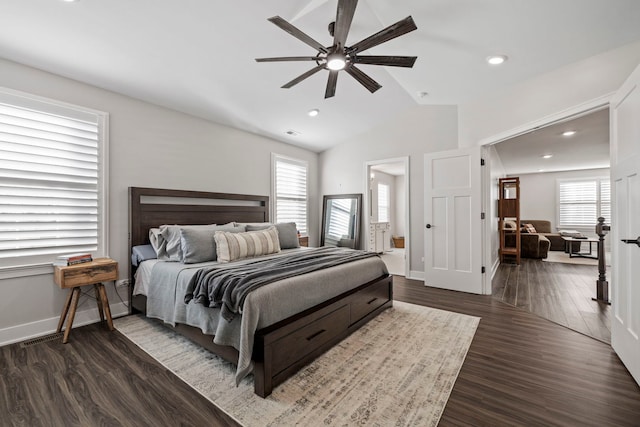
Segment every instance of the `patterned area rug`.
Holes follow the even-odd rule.
[[[341,425],[357,425],[436,426],[440,418],[471,343],[480,319],[475,317],[394,301],[394,307],[385,311],[275,389],[268,398],[262,399],[253,393],[253,375],[248,375],[237,388],[234,384],[235,367],[158,323],[139,316],[128,316],[114,320],[115,327],[133,342],[244,426]]]

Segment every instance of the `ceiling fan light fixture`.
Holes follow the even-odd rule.
[[[499,65],[504,63],[508,58],[506,55],[493,55],[486,58],[487,62],[491,65]]]
[[[346,65],[346,59],[343,55],[335,53],[330,55],[327,58],[327,67],[331,70],[338,71],[344,69]]]

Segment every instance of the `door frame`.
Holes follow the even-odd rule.
[[[537,129],[579,117],[586,114],[605,108],[609,108],[611,99],[615,92],[612,92],[607,94],[543,117],[516,127],[479,140],[478,144],[486,149],[490,146],[506,140],[519,136]],[[493,262],[492,257],[492,252],[491,241],[488,237],[492,235],[492,222],[494,218],[488,218],[484,222],[483,233],[485,238],[484,255],[484,265],[491,268],[491,274],[485,274],[483,287],[487,294],[492,294],[492,289],[491,283],[499,265],[499,262]],[[483,199],[483,208],[486,212],[487,208],[494,202],[491,198],[491,185],[493,185],[490,174],[491,166],[490,160],[483,150],[483,157],[485,160],[485,168],[482,173]]]
[[[370,209],[371,205],[370,194],[370,180],[371,166],[390,163],[403,163],[405,173],[404,178],[404,185],[405,195],[404,199],[405,209],[405,268],[405,277],[409,279],[415,279],[411,273],[410,267],[411,253],[411,238],[410,205],[410,167],[409,156],[397,157],[370,161],[366,161],[364,165],[364,188],[363,207],[365,219],[363,223],[361,242],[367,243],[368,241],[365,236],[368,236],[370,223]],[[368,246],[363,246],[363,248],[368,248]]]

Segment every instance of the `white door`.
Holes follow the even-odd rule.
[[[611,132],[611,170],[613,201],[613,215],[611,236],[612,254],[611,294],[613,315],[612,322],[612,346],[635,380],[640,384],[640,246],[632,243],[625,243],[621,240],[635,240],[640,237],[640,65],[613,97],[610,104]]]
[[[424,210],[425,222],[425,285],[459,291],[482,294],[482,232],[483,222],[481,218],[481,165],[480,146],[471,148],[425,154],[424,166],[425,180]]]

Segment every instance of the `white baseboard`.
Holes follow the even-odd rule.
[[[412,270],[407,277],[409,279],[421,281],[424,281],[424,272],[422,271],[418,271]]]
[[[51,318],[39,320],[34,322],[14,326],[0,330],[0,346],[2,346],[50,334],[55,332],[57,328],[59,317],[57,316]],[[100,322],[100,317],[96,307],[92,307],[85,310],[76,312],[73,325],[74,328],[85,325]],[[119,317],[128,314],[128,308],[124,303],[120,302],[114,304],[110,304],[111,313],[113,318]]]

